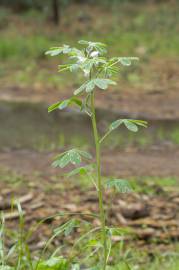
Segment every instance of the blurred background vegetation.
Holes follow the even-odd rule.
[[[177,73],[179,37],[178,33],[179,29],[178,1],[170,0],[166,1],[142,0],[135,0],[131,1],[123,0],[100,0],[96,1],[92,0],[46,0],[42,1],[38,0],[24,0],[6,1],[0,0],[0,32],[1,36],[0,47],[0,77],[4,86],[29,86],[39,88],[46,86],[53,86],[61,89],[72,86],[71,81],[67,81],[65,76],[60,76],[55,72],[57,60],[48,59],[44,56],[44,52],[50,47],[65,43],[75,44],[80,39],[90,39],[102,41],[110,45],[110,54],[123,55],[138,55],[141,59],[142,63],[139,67],[135,67],[129,71],[123,70],[122,77],[125,85],[122,88],[133,85],[148,90],[155,88],[159,90],[169,84],[176,84],[173,79]],[[78,83],[78,76],[76,80]]]

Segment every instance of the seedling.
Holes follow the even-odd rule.
[[[100,91],[102,95],[111,86],[117,85],[114,79],[120,70],[120,66],[130,66],[132,62],[139,59],[135,57],[117,57],[109,58],[106,56],[107,52],[105,44],[98,42],[93,42],[81,40],[79,44],[83,49],[74,48],[67,45],[60,47],[55,47],[46,52],[47,55],[56,56],[63,54],[67,56],[70,61],[70,63],[63,65],[59,65],[59,72],[65,71],[74,72],[81,72],[84,76],[84,81],[80,87],[74,91],[73,95],[71,98],[55,103],[48,108],[48,112],[51,112],[57,109],[64,109],[72,105],[76,106],[90,117],[92,125],[96,154],[96,160],[95,164],[88,165],[92,159],[92,155],[84,151],[74,148],[62,153],[56,157],[53,166],[63,168],[71,164],[75,166],[74,170],[67,175],[71,176],[77,174],[85,174],[90,177],[96,189],[99,202],[99,212],[97,215],[100,221],[100,227],[94,228],[77,240],[78,243],[86,238],[89,240],[89,235],[94,235],[87,244],[88,250],[91,248],[91,252],[88,258],[91,256],[98,256],[98,261],[93,269],[106,270],[111,252],[112,246],[112,235],[122,233],[121,228],[111,228],[106,226],[106,214],[104,206],[104,192],[105,188],[111,188],[115,189],[119,192],[124,193],[131,191],[130,183],[126,180],[122,179],[109,179],[107,182],[103,183],[101,172],[101,151],[104,140],[116,129],[123,125],[130,131],[137,132],[139,127],[147,127],[147,121],[128,119],[118,119],[111,123],[105,134],[101,136],[99,133],[96,116],[95,101],[95,95],[96,91]],[[63,231],[71,232],[73,225],[76,226],[76,222],[72,221],[73,222],[67,222],[67,226],[63,226]],[[73,269],[80,269],[79,265],[75,264]],[[81,166],[81,161],[86,162],[86,166]],[[126,269],[130,269],[126,263]],[[93,173],[90,172],[94,169]]]

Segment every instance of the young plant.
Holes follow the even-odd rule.
[[[111,239],[112,234],[121,234],[121,229],[115,228],[110,228],[106,226],[106,218],[107,220],[104,204],[104,188],[113,188],[122,193],[131,191],[131,187],[127,180],[121,179],[109,179],[107,182],[103,183],[101,172],[101,150],[104,140],[116,129],[123,125],[130,131],[137,132],[139,127],[147,127],[147,121],[128,119],[119,119],[111,123],[105,134],[102,137],[99,133],[96,116],[95,103],[95,95],[96,91],[100,91],[102,95],[110,86],[117,85],[113,78],[118,74],[121,66],[130,66],[134,60],[139,60],[135,57],[119,57],[107,58],[106,54],[107,52],[105,44],[98,42],[93,42],[81,40],[79,43],[82,49],[74,48],[67,45],[60,47],[55,47],[46,52],[47,55],[56,56],[64,53],[69,58],[70,63],[63,65],[59,65],[59,72],[65,71],[76,72],[81,72],[84,76],[84,81],[80,87],[74,91],[74,95],[70,98],[56,103],[52,105],[48,108],[48,112],[53,112],[56,108],[61,110],[72,105],[78,106],[80,110],[88,115],[91,119],[95,145],[96,155],[96,161],[94,165],[90,166],[88,163],[92,158],[91,154],[88,153],[75,148],[67,151],[57,156],[52,166],[63,168],[70,164],[74,165],[75,169],[69,173],[69,176],[80,173],[89,176],[95,186],[99,202],[99,212],[98,216],[100,221],[100,228],[96,228],[87,233],[87,237],[90,233],[94,233],[96,238],[91,242],[92,250],[92,255],[98,252],[99,254],[99,259],[97,264],[94,269],[106,270],[112,246]],[[82,160],[87,161],[87,166],[80,166]],[[95,173],[90,174],[94,167]],[[85,235],[80,238],[84,239]]]

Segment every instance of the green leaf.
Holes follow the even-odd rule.
[[[52,112],[53,110],[58,109],[60,105],[62,102],[61,101],[56,103],[55,103],[48,107],[48,112]]]
[[[61,256],[59,257],[52,257],[49,259],[45,261],[42,261],[38,264],[37,269],[38,270],[67,270],[69,269],[69,265],[66,259]]]
[[[131,64],[131,60],[127,58],[122,58],[119,60],[122,65],[126,66],[130,66]]]
[[[65,223],[54,229],[54,234],[53,238],[54,240],[54,236],[56,236],[55,237],[60,235],[63,234],[66,236],[67,236],[72,232],[74,228],[79,227],[79,221],[76,219],[72,219],[70,220]]]
[[[79,69],[79,65],[77,64],[72,64],[69,69],[70,69],[71,72],[74,72],[78,70]]]
[[[101,246],[101,244],[99,240],[97,239],[89,239],[89,240],[86,245],[86,247],[94,247]]]
[[[124,119],[119,119],[111,123],[110,127],[109,125],[109,130],[111,131],[117,128],[122,124],[123,124],[127,127],[126,128],[133,132],[137,132],[138,131],[138,127],[137,126],[147,127],[147,122],[142,120],[125,119]]]
[[[119,192],[124,193],[128,193],[132,191],[132,189],[128,181],[123,179],[111,179],[106,182],[106,187],[109,188],[114,188]]]
[[[76,149],[72,149],[70,150],[65,152],[60,155],[57,156],[55,160],[52,164],[55,167],[59,167],[64,168],[66,166],[70,163],[74,165],[79,165],[81,162],[81,156],[85,158],[90,159],[93,157],[88,153],[87,152]]]
[[[55,48],[50,48],[50,50],[45,52],[46,56],[47,55],[55,56],[61,54],[63,52],[63,48],[61,47],[53,47]]]
[[[57,158],[52,164],[53,167],[58,167],[63,168],[68,165],[71,161],[69,152],[64,155],[59,159]]]
[[[86,88],[86,83],[84,83],[84,84],[80,86],[77,90],[74,91],[74,95],[77,95],[84,91]]]
[[[99,47],[103,48],[106,47],[106,44],[99,42],[94,42],[82,40],[78,41],[78,43],[82,45],[86,45],[92,47],[92,48]]]
[[[80,270],[80,265],[78,264],[73,264],[71,270]]]
[[[59,104],[58,108],[61,110],[65,108],[69,105],[70,101],[70,99],[67,99],[63,101]]]
[[[111,236],[116,236],[120,235],[119,236],[123,235],[127,235],[132,232],[131,228],[125,227],[126,228],[122,227],[108,227],[107,229],[107,233]]]
[[[122,261],[113,267],[109,267],[109,269],[107,270],[132,270],[128,264],[128,263],[123,260],[120,260]]]
[[[109,136],[109,135],[112,131],[116,129],[122,124],[123,124],[127,127],[126,128],[133,132],[137,132],[138,130],[138,126],[147,127],[147,122],[142,120],[123,119],[119,119],[115,121],[110,124],[109,129],[105,134],[100,140],[99,142],[102,143],[107,136]]]
[[[76,168],[67,174],[67,177],[69,177],[73,176],[77,174],[84,175],[82,174],[86,174],[87,170],[85,167],[80,167]]]
[[[65,54],[67,54],[71,52],[72,48],[71,49],[69,45],[63,45],[63,47],[55,47],[49,48],[51,49],[44,53],[47,55],[56,56],[62,53]]]
[[[84,100],[83,100],[81,108],[81,111],[86,113],[91,117],[92,114],[90,105],[88,104],[90,100],[90,93],[88,93]]]
[[[84,40],[79,40],[78,43],[82,45],[89,45],[89,42]]]
[[[65,71],[70,70],[71,66],[71,64],[67,64],[63,65],[58,65],[58,72],[62,72]]]
[[[87,47],[86,48],[87,53],[91,55],[91,54],[94,50],[96,53],[96,51],[100,53],[98,54],[102,54],[101,55],[106,53],[106,45],[104,43],[98,42],[94,42],[82,40],[81,39],[78,43]]]
[[[116,85],[116,82],[113,81],[109,79],[105,79],[97,78],[86,82],[82,85],[76,90],[75,89],[74,95],[78,95],[79,94],[85,90],[88,93],[92,92],[94,89],[96,85],[99,88],[104,90],[108,88],[109,85]]]
[[[82,157],[83,156],[84,158],[91,159],[92,159],[92,155],[89,153],[85,151],[79,150],[78,151]]]
[[[123,65],[126,66],[130,66],[131,65],[133,60],[140,60],[136,57],[118,57],[118,61]]]
[[[108,62],[106,66],[105,64],[102,68],[102,70],[103,70],[105,75],[108,77],[109,77],[113,76],[119,73],[119,67],[117,66],[110,66],[110,65]]]
[[[116,82],[113,81],[109,79],[102,79],[96,78],[98,79],[94,79],[94,82],[97,87],[104,90],[107,89],[108,86],[111,85],[116,85]]]
[[[127,129],[128,129],[133,132],[137,132],[138,130],[138,128],[136,124],[134,123],[133,122],[133,121],[126,119],[124,119],[123,122]]]
[[[54,110],[59,109],[61,110],[72,104],[75,104],[81,108],[82,104],[82,101],[74,97],[72,97],[72,98],[64,100],[65,101],[61,101],[51,105],[50,107],[49,105],[48,112],[52,112]]]
[[[70,103],[74,103],[75,104],[81,108],[82,106],[82,101],[76,98],[77,97],[73,97],[70,99]]]
[[[64,232],[65,236],[66,236],[70,235],[74,229],[75,228],[79,227],[79,221],[75,219],[73,219],[68,223],[68,227],[67,225]]]
[[[65,99],[67,100],[61,101],[56,103],[51,105],[51,106],[48,107],[48,112],[52,112],[53,110],[60,109],[61,110],[67,107],[70,102],[70,99]]]
[[[85,165],[87,166],[83,166],[76,168],[67,174],[67,177],[70,177],[75,175],[78,174],[82,175],[87,174],[87,172],[94,170],[93,169],[92,165]]]
[[[80,65],[78,64],[73,64],[75,63],[72,64],[58,65],[58,72],[60,72],[68,70],[71,72],[73,72],[77,71],[80,67]]]
[[[109,126],[109,130],[112,130],[110,131],[114,130],[120,126],[123,122],[123,121],[124,120],[120,119],[118,120],[117,120],[111,123],[110,128]]]
[[[139,126],[145,127],[146,128],[148,124],[147,121],[141,120],[132,120],[130,121],[138,125]]]
[[[86,91],[87,93],[92,92],[95,87],[95,85],[94,80],[89,81],[86,85]]]
[[[69,153],[70,157],[70,161],[73,165],[77,165],[81,163],[81,157],[79,153],[75,150],[71,150]]]

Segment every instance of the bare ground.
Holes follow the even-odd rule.
[[[161,150],[157,149],[151,150],[135,150],[122,151],[118,152],[114,150],[110,152],[102,154],[103,167],[103,171],[104,175],[116,175],[125,177],[126,176],[158,176],[162,177],[169,176],[179,176],[179,149],[173,149]],[[52,175],[55,173],[55,169],[50,166],[53,158],[56,153],[47,152],[41,153],[35,151],[23,150],[16,150],[8,152],[0,152],[0,163],[2,168],[2,166],[21,174],[30,175],[34,172],[38,172],[45,175]]]
[[[60,212],[72,212],[76,217],[76,213],[85,213],[86,215],[77,214],[77,218],[83,218],[91,222],[95,226],[99,225],[99,221],[95,218],[92,218],[87,215],[96,212],[98,202],[95,190],[91,188],[87,190],[59,175],[56,169],[50,167],[51,160],[55,153],[41,153],[25,150],[18,151],[4,152],[0,152],[0,160],[1,168],[15,172],[23,177],[23,182],[21,186],[8,184],[2,181],[1,184],[0,209],[4,210],[8,226],[14,229],[17,224],[18,212],[14,210],[11,212],[11,197],[19,199],[22,205],[28,230],[37,221]],[[174,248],[173,242],[178,241],[179,237],[179,229],[178,225],[179,217],[179,211],[178,188],[174,187],[163,188],[155,186],[156,191],[155,194],[151,194],[133,193],[129,195],[116,195],[113,199],[112,205],[110,192],[105,193],[105,201],[111,206],[109,212],[109,226],[128,226],[132,228],[131,234],[123,237],[114,237],[114,241],[118,242],[122,239],[128,241],[132,239],[137,241],[138,246],[146,250],[150,253],[154,252],[159,249],[166,250]],[[103,170],[105,175],[128,176],[149,176],[162,176],[162,177],[174,175],[178,177],[179,173],[178,161],[179,155],[179,150],[162,152],[154,150],[148,151],[138,151],[122,152],[118,153],[114,151],[111,154],[103,153]],[[34,249],[41,248],[46,240],[51,236],[52,232],[51,228],[58,226],[65,221],[69,217],[58,217],[47,220],[33,236],[29,241],[31,248]],[[54,241],[54,245],[59,245],[63,243],[63,239],[59,238]],[[73,242],[72,237],[67,240]],[[152,243],[155,238],[155,244]]]

